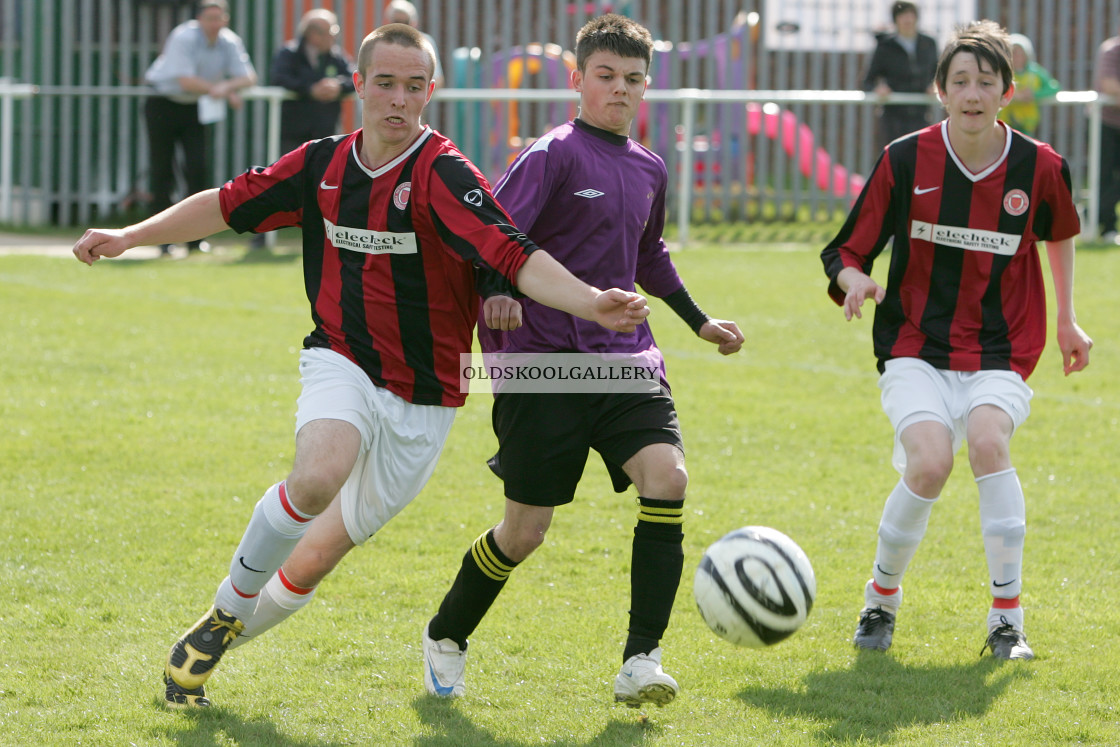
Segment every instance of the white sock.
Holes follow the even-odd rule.
[[[865,586],[865,609],[879,607],[893,614],[897,614],[903,598],[903,590],[901,586],[889,590],[876,587],[874,580],[869,580]]]
[[[901,585],[904,572],[912,559],[926,531],[932,507],[937,498],[927,499],[919,496],[911,491],[901,478],[886,500],[878,532],[879,537],[873,571],[873,581],[884,590],[894,589]]]
[[[256,596],[288,557],[314,517],[301,512],[288,501],[285,482],[281,482],[269,488],[258,502],[243,536],[231,561],[229,575],[221,584],[215,597],[215,605],[243,620],[252,615],[257,603]]]
[[[260,592],[246,596],[233,586],[231,579],[228,575],[220,584],[215,595],[214,606],[236,617],[243,622],[251,617],[258,603]]]
[[[1003,624],[1005,620],[1017,630],[1025,633],[1024,622],[1024,612],[1021,606],[1017,605],[1012,608],[997,608],[993,606],[989,611],[987,619],[987,626],[989,631]]]
[[[280,568],[272,577],[258,595],[255,611],[243,621],[245,625],[243,632],[232,642],[229,648],[235,648],[262,634],[285,620],[310,602],[314,595],[317,587],[308,590],[295,586],[288,581]]]
[[[1015,468],[976,478],[979,494],[979,509],[983,539],[990,577],[990,590],[993,598],[1012,599],[1020,595],[1022,586],[1022,566],[1026,521],[1024,496]]]

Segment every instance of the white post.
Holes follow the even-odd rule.
[[[280,131],[282,102],[286,93],[285,89],[274,86],[268,99],[267,157],[269,164],[273,163],[281,156],[280,149]],[[270,231],[264,234],[265,246],[270,250],[274,248],[276,243],[276,231]]]
[[[682,109],[682,145],[680,157],[680,166],[678,204],[678,239],[682,248],[686,247],[689,239],[689,228],[691,212],[694,163],[693,158],[693,144],[695,121],[696,91],[691,88],[679,91]]]
[[[0,81],[0,222],[9,223],[12,219],[12,164],[14,152],[12,147],[13,133],[13,97],[5,83]]]
[[[1098,237],[1100,201],[1099,202],[1101,135],[1101,103],[1099,98],[1088,103],[1089,115],[1089,135],[1087,161],[1089,189],[1086,220],[1087,226],[1086,234],[1093,237]]]
[[[25,83],[12,83],[5,78],[0,83],[0,222],[10,223],[12,219],[11,196],[11,163],[15,158],[16,150],[12,148],[11,140],[16,137],[15,128],[11,121],[15,113],[15,99],[27,99],[39,92],[39,87]]]
[[[13,164],[15,151],[13,147],[14,131],[14,98],[28,98],[38,93],[38,87],[30,84],[13,84],[7,79],[0,79],[0,222],[10,222],[13,218],[12,202],[13,194]]]

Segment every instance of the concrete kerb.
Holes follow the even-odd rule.
[[[76,233],[72,240],[56,236],[30,235],[0,232],[0,255],[31,255],[61,257],[72,257],[73,245],[82,234]],[[159,246],[137,247],[126,252],[120,259],[154,259],[160,256]]]

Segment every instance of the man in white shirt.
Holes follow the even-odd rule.
[[[208,188],[208,124],[220,118],[225,106],[240,108],[242,101],[238,92],[256,83],[257,75],[240,37],[228,28],[229,8],[226,0],[203,0],[199,5],[195,20],[188,21],[174,28],[165,42],[162,52],[147,70],[144,80],[156,90],[145,106],[149,144],[151,211],[153,215],[171,206],[175,182],[174,165],[177,145],[183,150],[182,171],[190,195]],[[203,241],[193,241],[188,246],[189,250],[204,250]],[[161,245],[162,254],[170,255],[170,245]]]

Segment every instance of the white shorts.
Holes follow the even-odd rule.
[[[1017,429],[1029,416],[1032,391],[1017,372],[1003,370],[955,371],[939,369],[917,358],[899,358],[886,361],[885,370],[879,380],[882,406],[895,431],[892,464],[900,474],[905,471],[906,459],[900,436],[907,427],[917,422],[934,421],[942,423],[951,432],[954,455],[960,447],[966,434],[968,414],[978,405],[994,405],[1008,414]]]
[[[299,366],[302,390],[297,405],[296,432],[310,421],[321,419],[336,419],[355,425],[361,436],[361,448],[352,472],[340,492],[343,519],[350,539],[360,546],[417,496],[430,477],[437,463],[456,413],[456,408],[413,404],[374,384],[358,366],[340,354],[325,348],[301,350]]]

